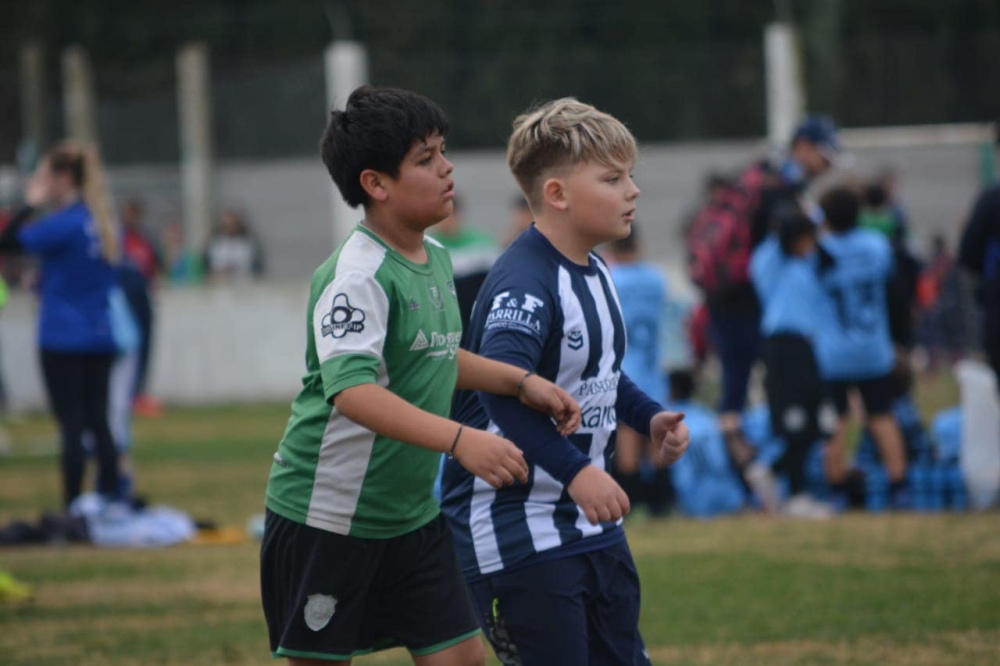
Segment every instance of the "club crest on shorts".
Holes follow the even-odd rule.
[[[312,594],[307,597],[307,601],[304,608],[304,619],[307,627],[313,631],[318,631],[324,628],[330,621],[335,611],[337,601],[333,596],[324,594]]]
[[[323,336],[330,336],[334,338],[341,338],[349,332],[359,333],[364,330],[365,312],[360,309],[352,307],[346,294],[338,293],[333,300],[331,311],[324,316],[322,321],[321,330]]]

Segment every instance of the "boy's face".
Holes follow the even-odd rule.
[[[403,159],[396,179],[386,178],[384,183],[387,193],[386,204],[401,218],[423,229],[439,223],[453,213],[454,184],[451,176],[454,166],[445,156],[444,138],[438,134],[432,134],[425,140],[416,140]]]
[[[609,166],[594,162],[584,162],[574,168],[564,180],[564,193],[570,220],[575,232],[595,245],[629,236],[636,208],[636,200],[640,193],[631,176],[632,164]]]

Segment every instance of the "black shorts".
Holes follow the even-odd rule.
[[[867,416],[877,416],[891,413],[894,400],[894,386],[891,373],[879,377],[861,380],[850,380],[830,381],[827,386],[838,414],[843,416],[849,410],[848,393],[851,388],[856,388],[860,392]]]
[[[267,511],[261,551],[261,579],[262,599],[273,656],[339,660],[402,645],[415,655],[432,654],[477,635],[480,631],[446,523],[441,515],[414,532],[390,539],[368,539],[344,536],[304,525]]]
[[[765,388],[770,414],[772,430],[776,435],[786,438],[796,437],[809,442],[831,434],[833,425],[829,416],[831,408],[826,386],[821,378],[811,342],[799,334],[779,333],[768,336],[764,342],[763,359],[766,367]]]

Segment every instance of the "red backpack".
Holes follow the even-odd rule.
[[[689,254],[689,268],[691,279],[707,295],[722,293],[735,286],[749,283],[749,262],[753,250],[752,233],[752,218],[759,205],[761,193],[767,176],[762,165],[754,165],[744,172],[737,183],[724,187],[697,214],[687,234],[687,242]]]

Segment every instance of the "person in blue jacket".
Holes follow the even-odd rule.
[[[860,393],[865,409],[868,427],[874,438],[890,481],[891,502],[895,508],[908,508],[909,500],[906,482],[906,460],[902,435],[892,412],[893,388],[891,375],[896,359],[890,332],[885,283],[893,272],[893,254],[888,241],[880,233],[858,226],[860,197],[847,187],[837,187],[825,193],[820,202],[828,232],[820,240],[820,281],[834,311],[824,324],[817,350],[822,377],[828,382],[831,395],[840,418],[827,447],[827,476],[835,491],[842,493],[846,475],[846,453],[848,392],[854,388]]]
[[[26,206],[0,235],[0,250],[28,252],[41,258],[40,309],[38,332],[41,365],[50,405],[58,422],[62,440],[63,497],[67,508],[81,492],[86,456],[82,438],[87,430],[93,434],[98,469],[97,492],[112,498],[119,489],[119,458],[108,423],[109,375],[117,349],[112,328],[109,299],[116,278],[113,266],[117,259],[118,249],[109,200],[104,187],[102,170],[96,149],[65,141],[48,152],[25,187]],[[35,216],[36,208],[46,209],[45,215]]]

